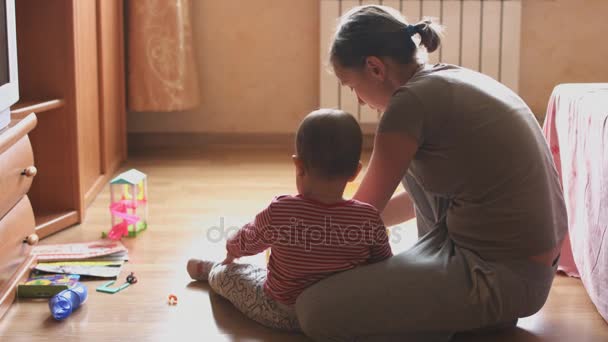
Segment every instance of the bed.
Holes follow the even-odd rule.
[[[556,87],[551,95],[543,128],[544,134],[548,142],[561,178],[568,216],[569,237],[563,244],[559,269],[571,276],[580,277],[592,301],[604,319],[608,322],[608,149],[608,83],[594,84],[563,84]]]

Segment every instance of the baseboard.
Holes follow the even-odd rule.
[[[129,154],[158,149],[191,148],[201,149],[212,147],[258,148],[271,149],[288,150],[292,151],[294,148],[295,134],[291,133],[185,133],[134,132],[128,134],[128,142]],[[363,149],[370,149],[373,145],[373,134],[364,134]]]

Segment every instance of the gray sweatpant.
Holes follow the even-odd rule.
[[[299,297],[296,304],[296,310],[301,327],[306,334],[320,341],[351,341],[355,340],[402,341],[448,341],[455,332],[474,330],[503,324],[534,314],[542,307],[548,295],[555,269],[526,261],[515,261],[501,264],[484,261],[473,253],[455,246],[449,238],[445,227],[438,227],[425,236],[411,249],[379,263],[360,267],[325,279],[305,290]]]

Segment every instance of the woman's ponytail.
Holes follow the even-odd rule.
[[[414,25],[413,24],[415,32],[419,34],[421,38],[421,45],[425,47],[428,53],[432,53],[438,49],[441,43],[442,34],[443,30],[441,26],[435,22],[428,18],[425,19]]]

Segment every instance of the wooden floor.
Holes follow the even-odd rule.
[[[150,228],[137,238],[124,240],[130,251],[131,260],[122,270],[121,283],[128,272],[135,272],[140,282],[113,296],[93,291],[101,282],[97,281],[87,282],[90,293],[88,301],[66,321],[56,322],[50,316],[46,301],[21,301],[15,304],[0,322],[0,341],[80,340],[93,341],[189,341],[306,341],[305,336],[284,334],[263,327],[247,319],[223,299],[212,293],[207,285],[190,281],[185,270],[186,259],[196,257],[220,260],[224,257],[224,236],[219,233],[244,224],[259,210],[266,206],[274,195],[295,192],[294,174],[288,150],[262,150],[251,148],[216,148],[205,150],[175,152],[171,151],[142,153],[132,157],[126,167],[136,167],[149,175]],[[499,334],[476,336],[459,335],[454,341],[564,341],[589,342],[608,341],[608,325],[595,310],[579,280],[557,276],[546,306],[534,316],[520,320],[517,328]],[[109,192],[107,187],[89,208],[84,224],[46,238],[41,243],[81,242],[99,238],[102,231],[109,229],[110,219],[108,212]],[[415,241],[415,229],[411,223],[393,230],[390,238],[395,252],[403,251]],[[166,298],[172,292],[180,298],[177,306],[167,306]],[[265,256],[259,254],[244,260],[263,265]]]

